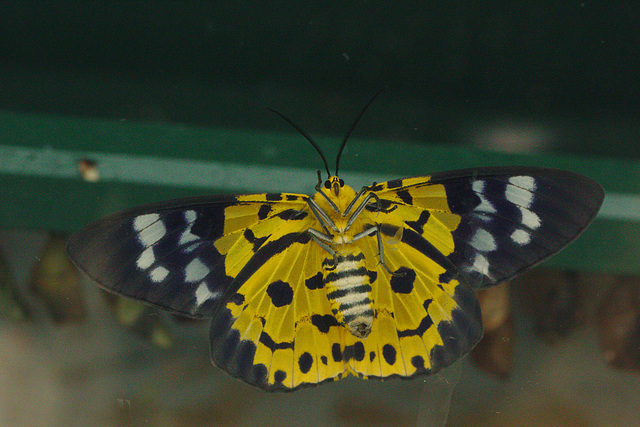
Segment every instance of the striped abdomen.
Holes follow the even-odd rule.
[[[331,304],[332,310],[339,322],[347,327],[351,334],[359,338],[365,338],[369,335],[374,316],[370,297],[371,289],[370,277],[365,265],[364,253],[357,251],[350,253],[337,255],[336,257],[330,256],[323,261],[324,281],[327,292],[327,296]]]

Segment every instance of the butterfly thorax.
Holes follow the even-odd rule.
[[[331,218],[338,230],[342,233],[347,232],[347,225],[348,217],[342,216],[356,196],[354,189],[344,184],[344,181],[340,180],[337,176],[331,176],[312,198],[322,210]],[[332,207],[331,203],[335,204]],[[335,211],[337,207],[338,212]]]

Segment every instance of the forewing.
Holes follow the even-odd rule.
[[[446,239],[444,253],[456,270],[446,272],[451,275],[460,273],[465,281],[474,288],[481,288],[509,280],[522,271],[540,262],[562,249],[577,237],[593,220],[603,202],[604,192],[597,183],[581,175],[565,171],[534,167],[504,168],[497,167],[447,172],[430,176],[391,181],[375,186],[382,203],[390,206],[410,206],[420,211],[418,219],[405,219],[404,224],[437,246],[440,238]],[[432,231],[442,227],[450,231],[450,236],[445,231],[434,236]],[[380,217],[378,222],[385,223],[387,219]]]
[[[178,200],[135,208],[98,221],[72,235],[67,244],[67,252],[76,265],[105,289],[118,294],[148,303],[173,312],[194,317],[212,317],[218,302],[227,297],[237,278],[237,266],[251,258],[264,241],[256,238],[251,231],[255,226],[273,230],[284,223],[299,223],[298,219],[307,215],[306,196],[290,194],[262,194],[243,196],[217,196]]]

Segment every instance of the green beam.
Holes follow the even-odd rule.
[[[311,193],[316,182],[316,170],[322,167],[321,162],[311,146],[296,134],[230,129],[213,129],[162,123],[142,123],[0,112],[0,199],[3,205],[0,211],[0,226],[51,230],[72,231],[103,215],[140,204],[172,198],[227,192],[236,193],[274,191]],[[534,165],[560,168],[583,173],[601,183],[607,192],[604,206],[594,225],[574,244],[546,265],[595,271],[640,272],[640,163],[635,161],[591,158],[552,154],[507,154],[457,146],[420,145],[401,141],[364,140],[352,138],[343,155],[341,177],[354,187],[391,178],[426,174],[444,170],[493,165]],[[95,184],[81,180],[76,163],[81,159],[94,160],[101,178]],[[333,138],[318,138],[319,144],[331,159],[340,140]]]

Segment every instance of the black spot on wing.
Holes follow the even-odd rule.
[[[266,236],[258,239],[250,228],[246,228],[243,234],[243,235],[248,242],[252,244],[253,244],[253,252],[257,251],[268,238],[270,236]]]
[[[286,378],[287,377],[287,373],[286,372],[281,370],[277,370],[274,374],[274,379],[277,385],[278,384],[282,384]]]
[[[271,283],[267,288],[267,293],[271,300],[274,306],[279,307],[285,306],[291,304],[293,297],[293,288],[287,283],[280,280]]]
[[[341,362],[343,359],[343,357],[339,343],[334,343],[332,346],[332,357],[335,363],[336,362]]]
[[[408,190],[401,190],[396,193],[397,195],[405,204],[410,205],[413,203],[413,199]]]
[[[265,196],[267,201],[280,201],[283,199],[283,195],[280,193],[267,193]]]
[[[411,365],[418,369],[418,372],[421,372],[425,370],[424,360],[423,357],[418,355],[411,358]]]
[[[424,226],[428,221],[430,217],[430,212],[426,210],[425,210],[420,213],[420,214],[419,218],[415,221],[405,221],[406,224],[421,235],[423,234],[424,230]]]
[[[334,316],[330,315],[316,315],[311,315],[311,323],[322,333],[328,333],[331,326],[340,326],[337,320]]]
[[[393,225],[385,223],[382,223],[377,226],[382,234],[389,237],[393,237],[397,235],[400,229],[400,227]]]
[[[268,217],[272,209],[271,205],[265,204],[263,206],[262,204],[258,212],[258,217],[261,221],[262,220]]]
[[[372,270],[368,270],[369,282],[372,284],[376,281],[377,277],[377,272]]]
[[[403,338],[401,337],[414,336],[421,336],[434,324],[429,314],[425,314],[425,317],[421,321],[417,328],[414,329],[398,330],[398,337]]]
[[[328,363],[328,360],[326,356],[322,355],[324,356],[321,356],[321,361],[325,367]]]
[[[272,352],[279,349],[293,349],[293,342],[281,342],[277,343],[273,340],[269,334],[264,331],[260,335],[259,342],[261,343],[271,350]]]
[[[388,344],[387,344],[383,346],[383,352],[382,350],[383,357],[387,364],[392,365],[394,365],[396,361],[396,350],[392,345]]]
[[[412,292],[414,287],[414,283],[416,276],[415,270],[402,266],[391,276],[390,282],[392,290],[397,293],[407,294]]]
[[[286,221],[292,221],[301,220],[307,217],[308,215],[309,214],[305,211],[298,210],[294,209],[287,209],[277,214],[276,216]]]
[[[323,276],[321,272],[318,272],[317,274],[305,280],[305,286],[310,290],[314,290],[323,288],[324,286]]]
[[[364,346],[362,342],[359,341],[349,346],[345,346],[343,354],[344,360],[347,361],[354,359],[357,361],[361,361],[365,358],[365,353]]]
[[[252,371],[252,380],[250,383],[264,388],[266,387],[268,371],[265,365],[260,363],[253,366]]]
[[[235,293],[228,301],[238,306],[244,303],[245,299],[244,295],[237,293]]]
[[[299,367],[302,373],[305,374],[309,372],[313,364],[313,358],[310,353],[306,352],[299,357],[298,361]]]
[[[401,187],[402,185],[403,180],[401,179],[396,179],[387,182],[387,188],[391,189]]]

